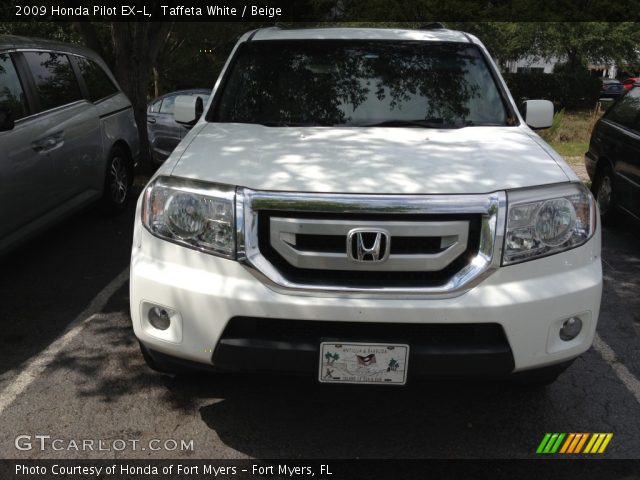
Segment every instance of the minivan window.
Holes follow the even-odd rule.
[[[640,87],[636,87],[627,93],[613,106],[606,112],[605,117],[608,120],[628,128],[638,131],[640,131]]]
[[[175,106],[175,102],[176,96],[170,96],[164,98],[160,107],[160,108],[159,112],[162,113],[173,114]]]
[[[416,126],[454,128],[472,125],[507,125],[508,119],[505,104],[485,59],[477,47],[467,44],[427,42],[353,41],[262,41],[245,43],[240,46],[214,108],[207,117],[208,121],[224,122],[257,123],[272,126],[310,125],[353,126]]]
[[[78,57],[77,62],[78,66],[87,86],[89,92],[90,100],[94,102],[101,100],[118,92],[117,88],[103,69],[96,63],[86,58]]]
[[[149,111],[152,113],[157,113],[159,112],[162,101],[163,100],[159,100],[155,102],[150,106]]]
[[[77,80],[68,58],[65,54],[50,52],[33,52],[24,52],[24,57],[32,73],[39,98],[43,109],[46,110],[67,104],[82,99],[82,97]]]
[[[14,66],[11,58],[9,54],[2,53],[0,56],[0,107],[8,109],[12,112],[14,121],[24,117],[28,114],[28,109],[26,100],[20,80]]]

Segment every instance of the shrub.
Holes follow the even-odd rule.
[[[540,134],[544,140],[548,142],[552,142],[556,140],[557,135],[563,120],[564,116],[565,108],[555,112],[553,119],[552,125],[548,129],[542,130]]]
[[[582,110],[594,108],[600,96],[601,83],[599,79],[590,75],[587,70],[572,71],[564,68],[551,74],[537,73],[518,73],[514,74],[508,73],[503,75],[516,103],[520,106],[523,100],[530,99],[545,99],[553,102],[556,110],[566,109],[571,110]]]

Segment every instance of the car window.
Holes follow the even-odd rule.
[[[176,96],[170,96],[164,98],[160,107],[159,113],[173,114],[175,105],[175,102]]]
[[[206,118],[220,122],[258,123],[274,126],[301,125],[337,125],[356,126],[401,124],[406,121],[454,128],[469,125],[507,125],[507,114],[503,100],[487,64],[478,48],[465,44],[438,44],[430,42],[344,41],[271,41],[243,43],[240,47],[212,114]]]
[[[640,130],[640,126],[638,122],[640,121],[640,88],[637,87],[631,90],[606,112],[605,118],[610,121],[631,129]]]
[[[26,99],[18,76],[9,54],[0,54],[0,107],[7,108],[12,112],[14,121],[24,117],[28,114],[28,109]]]
[[[107,74],[98,64],[84,57],[78,57],[77,62],[82,75],[88,88],[91,101],[95,102],[117,93],[119,91]]]
[[[162,100],[159,100],[150,105],[149,110],[152,113],[159,113],[162,102]]]
[[[82,99],[82,97],[77,80],[68,58],[65,54],[50,52],[24,52],[24,56],[31,71],[33,76],[37,92],[39,96],[42,108],[45,110],[57,107]]]

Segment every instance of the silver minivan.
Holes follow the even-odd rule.
[[[124,208],[130,191],[139,150],[138,132],[131,103],[123,93],[103,60],[91,50],[74,45],[45,40],[11,36],[0,36],[0,254],[53,223],[93,203],[100,202],[106,211],[119,211]]]

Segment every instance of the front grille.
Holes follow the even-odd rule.
[[[444,250],[441,246],[441,237],[408,237],[394,237],[390,251],[391,255],[400,254],[419,254],[424,253],[431,254],[440,252]],[[346,241],[344,236],[338,235],[313,235],[299,234],[297,237],[297,249],[302,251],[315,252],[322,252],[341,253],[345,251]]]
[[[500,248],[504,241],[506,192],[441,195],[387,195],[369,194],[282,192],[259,191],[243,188],[238,190],[236,199],[238,260],[254,275],[272,289],[280,292],[306,295],[389,296],[409,295],[448,298],[463,294],[496,271],[500,263]]]
[[[436,287],[444,285],[457,273],[470,263],[477,254],[479,249],[482,216],[477,214],[439,214],[435,215],[395,214],[388,215],[370,214],[305,213],[261,210],[258,214],[258,245],[260,252],[284,278],[293,283],[306,284],[318,284],[330,287],[376,288],[393,287],[401,288],[426,287]],[[378,271],[375,266],[343,262],[349,267],[340,269],[322,268],[303,268],[293,265],[276,250],[272,243],[271,218],[291,220],[306,219],[342,222],[346,221],[361,222],[365,221],[383,227],[390,222],[404,222],[420,224],[429,223],[468,222],[468,231],[464,232],[466,236],[466,248],[442,268],[420,270],[415,268],[394,270],[380,268]],[[444,252],[448,247],[446,236],[392,236],[391,238],[390,259],[395,256],[430,255]],[[317,252],[329,254],[346,254],[346,235],[304,234],[296,234],[295,239],[295,249],[301,252]]]

